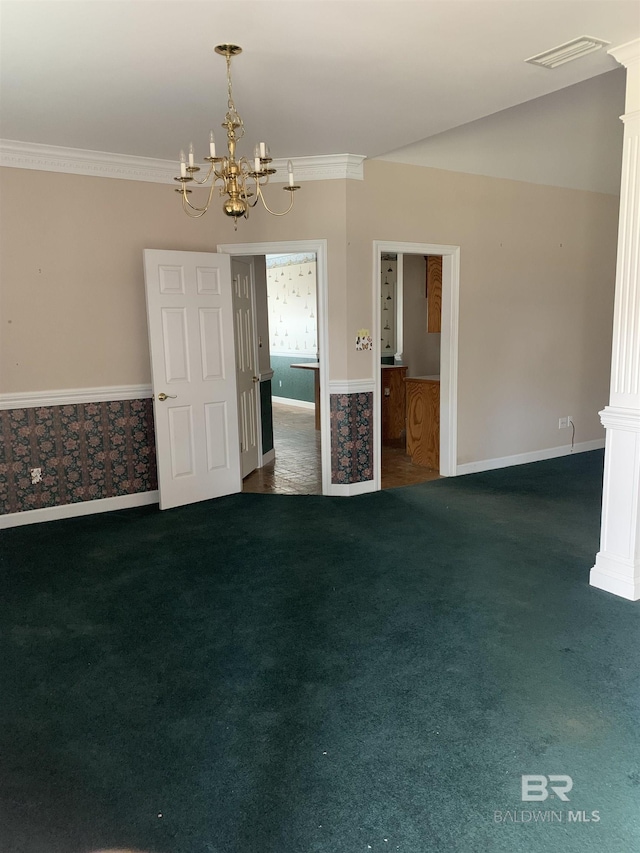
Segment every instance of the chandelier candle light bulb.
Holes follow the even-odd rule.
[[[209,156],[204,158],[210,165],[204,179],[197,179],[195,175],[201,168],[195,164],[193,143],[188,146],[188,166],[183,151],[180,152],[180,176],[174,179],[181,185],[176,191],[181,194],[183,210],[191,217],[198,218],[204,215],[210,207],[216,185],[223,200],[223,211],[233,219],[235,229],[239,217],[248,218],[250,210],[260,201],[266,210],[273,215],[282,216],[289,212],[293,206],[294,192],[300,188],[294,181],[292,161],[288,161],[288,184],[282,188],[290,193],[289,205],[283,212],[277,212],[268,207],[263,194],[263,188],[269,181],[270,176],[277,172],[270,166],[272,159],[266,142],[259,142],[255,147],[253,164],[245,157],[236,158],[236,145],[244,135],[244,124],[236,109],[232,95],[231,58],[241,53],[242,49],[236,45],[224,44],[216,46],[215,51],[226,58],[227,74],[228,109],[222,127],[226,129],[228,153],[224,157],[217,156],[213,130],[209,136]],[[201,186],[209,183],[208,196],[203,207],[198,207],[187,198],[193,191],[186,186],[191,182]]]

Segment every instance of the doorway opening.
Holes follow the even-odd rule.
[[[327,494],[330,480],[329,425],[329,398],[323,377],[327,375],[326,319],[327,311],[326,240],[318,241],[293,241],[284,243],[232,244],[218,246],[218,250],[236,257],[253,256],[256,260],[256,269],[263,268],[264,276],[256,275],[256,346],[260,355],[258,407],[263,429],[259,468],[247,476],[243,485],[245,491],[297,494]],[[264,315],[261,320],[260,301]]]
[[[377,488],[408,484],[439,476],[455,476],[457,466],[457,386],[459,247],[433,244],[397,243],[374,241],[374,348],[377,409],[379,416],[374,421],[376,457],[375,466]]]
[[[243,491],[278,494],[322,494],[319,384],[316,257],[315,253],[265,255],[266,293],[256,292],[256,302],[266,306],[267,341],[260,342],[267,350],[270,369],[272,444],[275,455],[243,481]],[[263,407],[268,408],[270,403],[262,394]]]
[[[382,425],[381,470],[381,489],[415,484],[439,478],[439,411],[441,275],[428,277],[427,272],[433,261],[441,262],[441,257],[391,253],[383,252],[380,284],[381,412]]]

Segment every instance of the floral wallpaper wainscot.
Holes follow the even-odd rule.
[[[361,392],[349,394],[331,394],[330,400],[331,442],[331,479],[333,484],[351,484],[373,479],[373,392]]]
[[[157,485],[152,399],[136,399],[132,400],[13,409],[0,411],[0,514],[10,513],[155,490]],[[42,481],[33,484],[30,471],[34,467],[42,468]]]

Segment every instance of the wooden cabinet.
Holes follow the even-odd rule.
[[[410,377],[406,379],[406,448],[414,463],[439,471],[440,417],[440,376],[428,376],[426,377]]]
[[[402,439],[405,429],[406,406],[405,379],[407,366],[382,365],[381,369],[382,383],[382,443]]]
[[[442,278],[442,256],[426,256],[426,284],[427,306],[427,333],[441,333],[441,328]]]

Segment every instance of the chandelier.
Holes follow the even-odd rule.
[[[222,127],[226,128],[228,153],[222,157],[216,156],[214,132],[210,131],[209,156],[203,159],[210,164],[204,179],[194,177],[201,169],[194,162],[193,143],[189,145],[188,161],[180,151],[180,176],[173,179],[181,183],[176,192],[181,193],[183,210],[191,217],[198,218],[204,215],[210,207],[216,186],[221,197],[226,197],[223,203],[223,209],[226,215],[233,218],[235,229],[239,217],[248,218],[250,210],[260,201],[268,212],[277,216],[286,215],[293,206],[294,192],[300,188],[294,181],[292,162],[288,160],[288,184],[282,188],[290,194],[289,206],[282,213],[271,210],[265,201],[262,189],[269,181],[269,177],[276,173],[276,169],[270,167],[272,160],[265,142],[259,142],[255,147],[253,164],[245,157],[236,158],[236,145],[244,135],[244,124],[236,109],[232,95],[231,58],[241,53],[243,48],[232,44],[223,44],[215,47],[216,53],[226,57],[227,73],[228,107]],[[203,207],[198,207],[189,200],[192,191],[187,184],[207,185],[211,180],[207,199]]]

